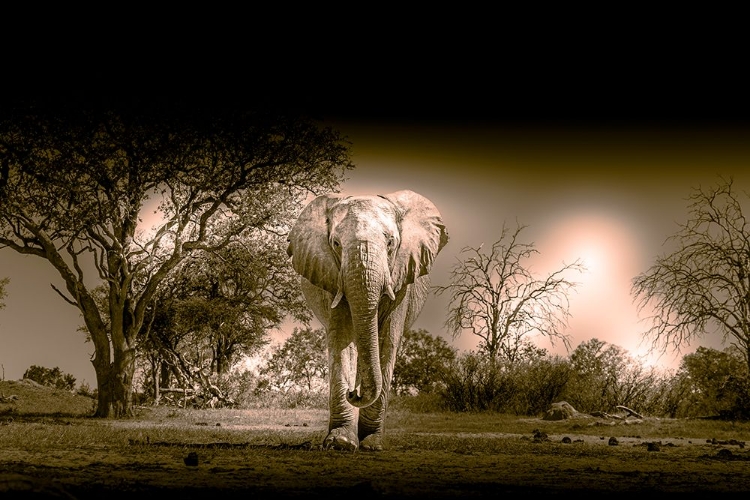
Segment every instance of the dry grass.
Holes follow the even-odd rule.
[[[23,415],[27,417],[57,416],[62,417],[86,417],[93,413],[95,402],[92,398],[75,394],[68,391],[50,388],[38,384],[28,379],[20,381],[0,381],[0,418],[4,416]]]
[[[355,495],[451,498],[478,495],[578,492],[606,494],[644,492],[675,493],[750,492],[750,455],[743,443],[750,440],[750,424],[701,420],[645,419],[641,421],[607,421],[593,417],[556,422],[490,413],[417,413],[396,407],[389,414],[383,453],[350,453],[319,450],[327,429],[327,410],[262,409],[180,410],[166,407],[138,407],[135,418],[105,420],[89,418],[91,399],[20,382],[0,382],[0,395],[18,397],[0,406],[0,471],[29,478],[27,484],[57,485],[78,499],[110,497],[118,492],[149,498],[179,492],[182,498],[203,498],[220,490],[223,499],[260,495],[350,498]],[[193,468],[182,462],[190,452],[197,452],[199,463]],[[0,498],[9,483],[0,472]],[[646,445],[657,442],[663,446],[655,454]],[[608,445],[612,437],[618,440],[618,446]]]
[[[561,421],[543,421],[538,418],[527,418],[488,412],[478,413],[416,412],[395,408],[389,412],[387,437],[397,444],[400,436],[409,436],[410,443],[417,436],[433,436],[437,440],[440,435],[466,437],[470,435],[486,437],[508,435],[533,436],[536,430],[551,435],[591,436],[602,439],[611,437],[649,440],[674,439],[704,442],[711,440],[750,442],[750,422],[740,422],[694,419],[661,419],[657,418],[614,420],[605,420],[597,418],[579,418]],[[119,422],[129,429],[149,428],[153,437],[189,440],[198,435],[205,439],[231,440],[236,431],[251,430],[263,439],[283,439],[286,430],[296,436],[302,433],[312,438],[325,432],[327,424],[327,410],[311,409],[177,409],[170,407],[136,407],[136,417]],[[53,419],[63,419],[68,424],[84,425],[92,413],[95,401],[91,398],[41,386],[31,381],[0,381],[0,404],[0,423],[19,420],[53,423]],[[110,421],[106,432],[115,440],[117,421]],[[85,432],[96,434],[91,428],[97,425],[92,421]]]

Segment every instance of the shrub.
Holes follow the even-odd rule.
[[[750,420],[750,378],[744,374],[736,376],[730,376],[719,392],[718,398],[725,403],[725,408],[720,413],[721,418],[736,420]]]
[[[530,363],[517,364],[512,367],[511,375],[520,389],[515,392],[516,398],[511,402],[513,413],[517,415],[539,415],[546,411],[552,403],[560,401],[571,376],[572,371],[568,362],[558,357],[537,359]]]
[[[84,382],[78,387],[78,389],[74,392],[78,395],[84,396],[96,399],[98,395],[98,391],[95,387],[92,391],[88,383]]]
[[[35,365],[33,365],[25,371],[23,378],[32,380],[42,385],[59,389],[73,391],[75,387],[76,379],[70,374],[64,373],[57,367],[51,369]]]
[[[451,365],[445,376],[445,387],[439,392],[444,399],[446,408],[455,411],[475,411],[490,410],[502,412],[508,409],[506,402],[513,399],[518,388],[505,372],[506,367],[497,361],[491,361],[473,351],[460,355]]]

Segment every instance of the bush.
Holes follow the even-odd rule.
[[[442,407],[452,411],[491,411],[510,414],[531,416],[540,415],[554,402],[558,401],[563,393],[571,374],[570,364],[558,357],[529,358],[515,363],[504,360],[492,361],[477,353],[468,353],[460,356],[452,365],[446,376],[446,387],[438,393],[442,399]]]
[[[718,396],[721,401],[725,402],[726,408],[719,413],[722,418],[734,420],[750,420],[750,380],[746,374],[736,376],[730,376],[727,381],[721,389]]]
[[[426,330],[413,330],[407,329],[402,338],[394,368],[392,382],[392,390],[394,394],[404,395],[431,392],[443,386],[444,374],[456,357],[456,350],[448,345],[443,338],[430,335]]]
[[[254,397],[246,401],[243,407],[248,408],[311,409],[327,409],[328,405],[327,392],[320,391],[298,390],[290,390],[285,392],[276,390],[271,390],[263,384],[259,384],[258,388],[254,392]]]
[[[571,377],[572,371],[569,363],[558,357],[537,359],[532,362],[513,366],[511,371],[512,377],[519,386],[519,390],[515,391],[516,397],[511,403],[513,413],[517,415],[541,415],[554,403],[560,400]]]
[[[444,399],[446,408],[452,411],[478,411],[489,410],[503,412],[508,410],[507,401],[513,399],[518,388],[504,372],[506,367],[499,361],[489,361],[485,357],[473,352],[469,352],[460,356],[450,366],[445,378],[445,388],[438,392]]]
[[[242,399],[241,408],[269,408],[292,409],[296,408],[311,409],[328,409],[328,387],[321,383],[312,389],[308,389],[304,387],[293,387],[285,389],[280,388],[271,382],[267,377],[253,379],[252,390],[247,390]]]
[[[31,380],[45,386],[63,390],[74,391],[76,379],[70,374],[64,373],[57,367],[51,369],[35,365],[33,365],[24,373],[23,378]]]
[[[92,398],[96,399],[98,395],[98,391],[96,388],[92,390],[87,382],[83,382],[78,388],[75,392],[75,394]]]

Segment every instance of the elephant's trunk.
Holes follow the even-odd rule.
[[[369,406],[380,396],[383,384],[380,360],[378,326],[378,305],[383,294],[390,287],[390,273],[385,259],[381,256],[385,251],[372,242],[363,241],[358,243],[351,249],[344,268],[342,268],[344,292],[350,307],[357,349],[356,386],[350,389],[347,398],[350,404],[359,407]]]

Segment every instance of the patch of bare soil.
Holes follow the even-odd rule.
[[[499,497],[504,494],[529,494],[551,496],[578,494],[600,494],[604,498],[627,497],[646,492],[681,497],[719,493],[725,495],[750,493],[750,452],[738,443],[697,442],[677,439],[653,443],[634,438],[620,438],[616,444],[605,436],[549,435],[541,432],[525,435],[496,433],[456,434],[451,437],[466,440],[466,447],[459,451],[400,446],[374,452],[346,453],[319,449],[325,429],[285,429],[284,438],[272,444],[228,443],[187,443],[134,439],[125,446],[102,447],[84,446],[79,448],[41,452],[24,449],[0,449],[0,499],[22,498],[100,499],[125,498],[236,499],[260,498],[431,498],[435,499]],[[116,421],[110,425],[144,427],[144,422]],[[414,439],[432,439],[433,433],[414,433]],[[491,449],[480,446],[490,440],[498,440]],[[64,433],[65,422],[57,422]]]
[[[101,421],[38,411],[26,416],[15,406],[40,396],[20,386],[6,387],[5,395],[18,394],[0,420],[0,433],[13,432],[27,437],[32,444],[40,426],[49,431],[44,436],[64,436],[74,426],[91,426],[92,431],[119,432],[132,428],[132,438],[110,446],[83,443],[72,447],[15,445],[0,448],[0,500],[53,498],[71,500],[95,500],[167,498],[194,499],[306,498],[347,499],[378,498],[433,499],[498,497],[523,494],[538,496],[598,495],[605,499],[626,498],[633,500],[644,493],[678,497],[746,496],[750,491],[750,453],[744,442],[695,440],[678,438],[653,442],[634,437],[611,438],[605,425],[599,436],[554,433],[555,426],[523,435],[497,432],[463,433],[407,432],[396,428],[387,431],[383,452],[342,452],[320,449],[327,425],[324,420],[298,425],[241,420],[186,422],[168,418]],[[239,439],[228,442],[198,442],[163,438],[177,426],[230,428]],[[269,436],[267,442],[256,437]]]

